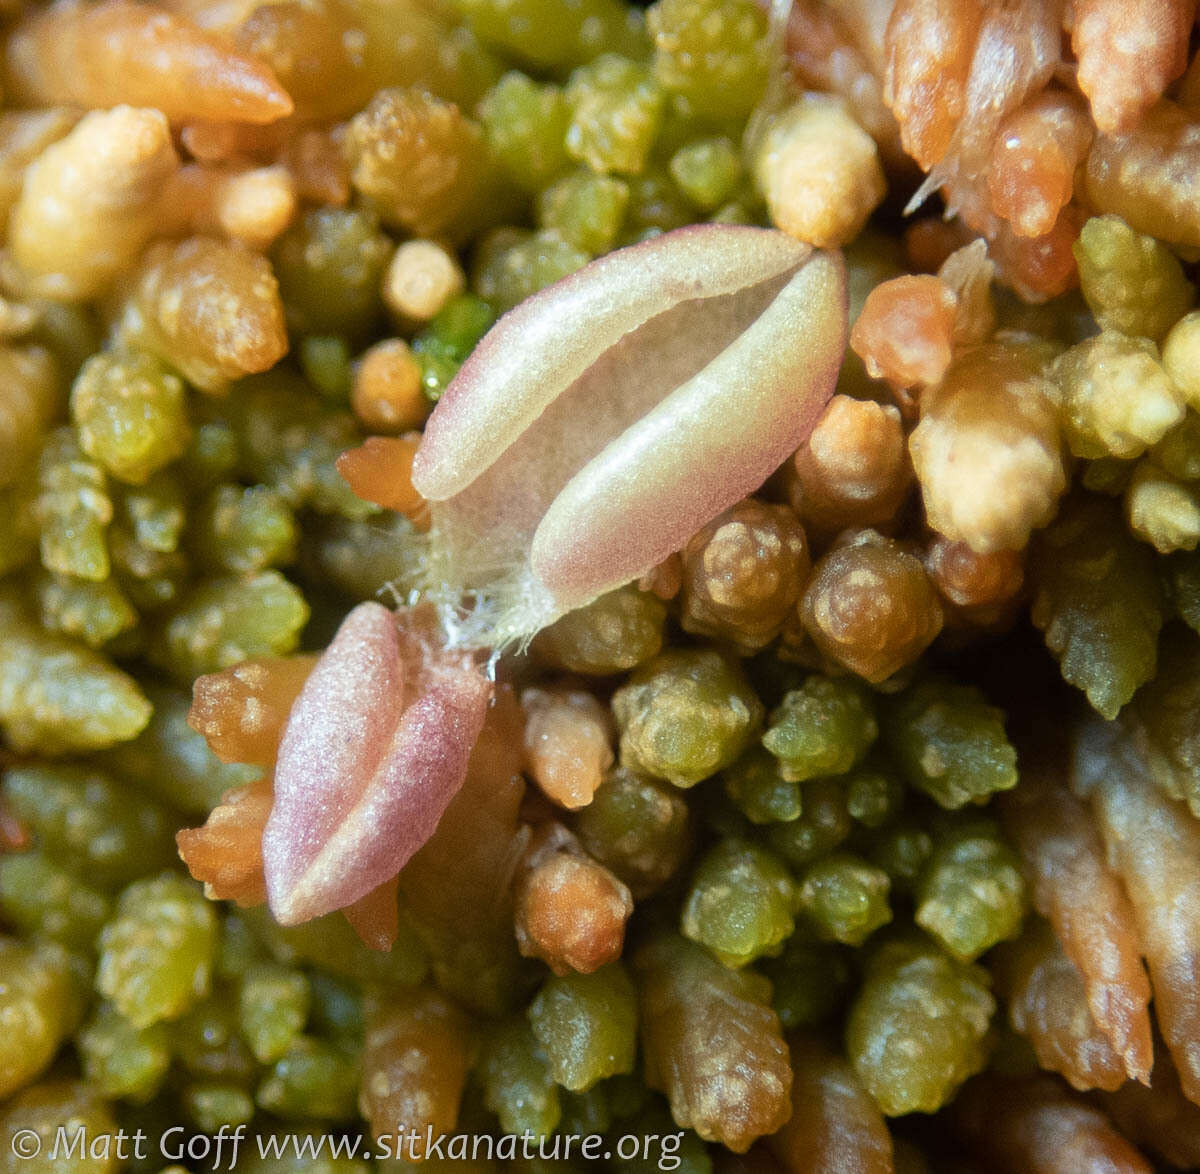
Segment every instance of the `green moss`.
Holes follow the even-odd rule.
[[[662,647],[666,613],[663,603],[654,595],[629,586],[601,596],[588,605],[570,612],[538,635],[534,643],[534,652],[554,667],[590,676],[605,676],[627,671],[643,664],[658,653]]]
[[[57,947],[30,947],[0,934],[0,1023],[4,1023],[4,1031],[0,1033],[0,1097],[6,1098],[29,1083],[49,1065],[60,1045],[75,1027],[83,1008],[78,986],[67,959]]]
[[[616,0],[582,0],[578,3],[564,4],[559,0],[457,0],[458,10],[469,26],[484,43],[504,50],[521,60],[544,69],[570,66],[591,58],[602,52],[635,50],[641,41],[636,14]]]
[[[106,580],[111,569],[105,538],[113,509],[103,468],[85,457],[71,428],[63,427],[51,433],[43,444],[37,470],[38,495],[36,508],[40,526],[40,548],[42,564],[47,570],[95,582]]]
[[[298,334],[339,335],[351,341],[368,336],[382,313],[381,280],[393,248],[391,240],[379,230],[377,219],[367,210],[323,207],[310,211],[278,240],[270,255],[278,282],[290,329]]]
[[[360,1076],[357,1058],[333,1043],[298,1035],[259,1083],[254,1100],[263,1110],[286,1119],[316,1119],[345,1122],[355,1117]]]
[[[216,672],[252,657],[287,654],[296,650],[300,632],[309,617],[309,608],[300,590],[273,569],[242,577],[228,576],[205,580],[191,589],[167,618],[154,647],[154,658],[181,683],[187,683],[199,675]]]
[[[385,585],[394,591],[397,599],[405,602],[412,591],[419,591],[426,582],[427,541],[402,514],[388,513],[377,518],[352,520],[338,517],[306,520],[302,538],[301,563],[313,567],[313,573],[355,601],[378,599]]]
[[[942,807],[953,809],[986,801],[991,794],[1012,788],[1017,783],[1016,754],[1006,735],[1002,711],[988,704],[978,689],[943,678],[931,677],[914,684],[889,701],[883,717],[884,736],[896,762],[911,785],[929,795]]]
[[[1193,815],[1200,817],[1200,725],[1196,720],[1200,698],[1200,641],[1193,633],[1173,627],[1163,642],[1161,662],[1156,676],[1139,691],[1130,706],[1130,716],[1140,730],[1139,746],[1146,757],[1154,779],[1168,796],[1186,802]]]
[[[99,939],[100,959],[96,977],[97,990],[113,1002],[119,1012],[136,1027],[145,1027],[162,1020],[176,1019],[208,992],[216,940],[216,919],[213,909],[196,886],[175,874],[167,873],[132,883],[122,894],[114,917],[104,928]]]
[[[611,963],[590,974],[573,974],[549,977],[529,1004],[528,1018],[536,1039],[546,1057],[551,1077],[562,1087],[582,1093],[608,1077],[633,1071],[636,1054],[637,1026],[637,1001],[633,985],[621,962]]]
[[[666,1104],[658,1097],[654,1097],[632,1117],[619,1123],[620,1132],[615,1131],[606,1141],[606,1149],[615,1155],[609,1166],[617,1174],[654,1174],[662,1169],[663,1161],[679,1162],[671,1167],[676,1174],[713,1174],[714,1162],[709,1150],[694,1132],[680,1130]],[[621,1149],[621,1137],[633,1137],[641,1142],[635,1154],[628,1140]],[[620,1153],[629,1153],[630,1157],[621,1157]]]
[[[484,1040],[479,1070],[485,1088],[485,1103],[499,1118],[501,1130],[506,1133],[521,1134],[527,1131],[536,1137],[548,1136],[557,1128],[561,1115],[561,1103],[557,1085],[551,1075],[549,1062],[525,1016],[516,1015],[494,1027]]]
[[[625,224],[617,244],[626,245],[690,224],[695,220],[695,210],[676,183],[667,168],[652,161],[640,174],[626,178],[630,192]]]
[[[1093,707],[1105,717],[1113,719],[1139,686],[1155,674],[1157,637],[1163,620],[1163,603],[1152,551],[1129,536],[1114,504],[1105,499],[1080,495],[1064,504],[1056,520],[1039,535],[1034,548],[1033,577],[1036,590],[1030,616],[1058,661],[1064,678],[1085,692]]]
[[[0,1132],[7,1138],[37,1139],[36,1155],[27,1159],[16,1157],[11,1146],[6,1146],[0,1165],[6,1174],[23,1171],[27,1174],[110,1174],[118,1165],[117,1123],[109,1105],[82,1082],[58,1079],[43,1082],[23,1092],[0,1111]],[[64,1136],[67,1143],[76,1136],[86,1140],[87,1145],[68,1156],[54,1147]],[[132,1146],[127,1133],[123,1152],[130,1153]]]
[[[347,339],[339,335],[310,335],[302,339],[299,350],[299,358],[301,369],[307,382],[327,399],[340,403],[348,401],[352,386],[351,349]]]
[[[1018,934],[1028,902],[1018,859],[993,823],[974,821],[945,833],[937,842],[917,887],[914,920],[959,961],[971,961],[999,942]]]
[[[561,1099],[563,1110],[558,1130],[559,1135],[583,1137],[590,1133],[602,1134],[611,1127],[613,1118],[611,1100],[611,1079],[599,1082],[583,1093],[564,1093]],[[630,1075],[624,1079],[637,1079]]]
[[[869,763],[852,772],[842,780],[846,791],[847,810],[853,819],[867,828],[876,829],[892,821],[902,809],[904,802],[904,785],[889,767],[876,768]]]
[[[198,564],[216,571],[238,574],[247,574],[290,563],[294,558],[298,534],[298,526],[292,510],[276,490],[263,486],[244,487],[232,484],[221,484],[212,489],[198,508],[192,528],[192,543]]]
[[[139,484],[187,450],[190,436],[183,381],[156,358],[143,352],[122,350],[97,353],[83,365],[73,385],[70,400],[71,414],[83,451],[120,481]]]
[[[215,806],[226,791],[251,781],[262,773],[258,768],[241,764],[224,764],[212,753],[202,735],[186,722],[191,700],[189,693],[160,685],[150,685],[147,692],[154,710],[149,722],[137,737],[105,753],[100,760],[104,767],[189,816],[203,818]]]
[[[336,470],[336,460],[343,451],[360,443],[361,437],[354,419],[348,412],[333,410],[298,378],[279,368],[264,376],[247,379],[238,384],[223,405],[224,414],[238,439],[238,471],[244,479],[274,487],[295,510],[306,506],[324,514],[334,514],[350,518],[363,518],[379,512],[377,507],[358,498]]]
[[[853,826],[847,807],[845,790],[839,781],[822,779],[809,782],[803,789],[803,808],[799,817],[788,822],[770,825],[765,833],[768,844],[795,868],[803,868],[828,855],[850,835]]]
[[[190,562],[181,550],[161,552],[139,542],[130,526],[120,518],[109,530],[109,542],[113,571],[121,590],[140,613],[151,613],[163,609],[178,600],[191,576]]]
[[[103,888],[118,887],[174,861],[174,820],[162,806],[99,769],[65,764],[12,766],[5,774],[1,791],[10,809],[32,832],[36,845],[60,866],[71,870],[89,883]]]
[[[42,851],[0,855],[0,915],[9,926],[29,938],[46,938],[80,954],[88,954],[93,949],[99,930],[109,916],[110,902],[105,895],[54,862]]]
[[[790,938],[778,958],[763,960],[762,970],[773,986],[773,1005],[783,1027],[789,1031],[816,1027],[830,1020],[843,1006],[850,992],[853,975],[850,953],[846,948],[831,942],[813,941],[805,933],[797,933]]]
[[[638,174],[644,169],[661,120],[664,95],[649,68],[628,58],[607,54],[572,73],[565,95],[571,109],[571,120],[566,137],[566,150],[571,157],[598,173]]]
[[[533,233],[518,229],[499,229],[483,239],[477,251],[471,287],[500,313],[506,312],[535,293],[582,267],[590,259],[588,254],[570,244],[555,232],[543,231]]]
[[[228,987],[218,985],[203,999],[170,1025],[171,1046],[180,1071],[196,1082],[248,1088],[258,1070],[256,1063],[240,1033],[236,997]]]
[[[198,423],[194,429],[191,442],[180,463],[180,471],[190,487],[199,490],[205,489],[230,478],[236,471],[238,463],[238,443],[233,428],[224,420],[211,420]]]
[[[647,13],[647,25],[654,42],[654,74],[666,89],[683,96],[696,113],[723,121],[736,121],[748,115],[764,94],[771,62],[766,12],[751,0],[660,0]]]
[[[450,299],[429,324],[413,341],[412,350],[420,365],[422,388],[430,402],[437,401],[462,364],[496,319],[496,312],[488,302],[471,293],[462,293]]]
[[[870,839],[868,851],[869,860],[889,875],[893,892],[908,894],[912,892],[933,850],[933,838],[925,827],[914,821],[904,821],[883,830]]]
[[[18,612],[6,609],[0,599],[0,727],[13,749],[53,755],[102,749],[137,736],[149,720],[151,707],[133,678],[118,669],[102,655],[75,641],[46,632],[24,621]]]
[[[1076,456],[1093,459],[1111,456],[1127,459],[1140,455],[1184,418],[1183,396],[1169,379],[1160,362],[1157,349],[1151,340],[1107,330],[1067,350],[1050,369],[1061,390],[1061,420],[1070,448]]]
[[[683,905],[680,927],[684,936],[705,946],[725,965],[739,967],[777,951],[792,932],[800,895],[784,864],[766,848],[744,841],[725,839],[707,853],[699,862]]]
[[[177,550],[187,519],[185,488],[175,476],[173,469],[155,475],[142,484],[120,487],[116,500],[117,515],[123,524],[128,527],[136,541],[147,549],[162,553],[169,553]]]
[[[188,1085],[183,1091],[181,1099],[187,1116],[198,1130],[204,1133],[215,1134],[223,1127],[230,1129],[251,1121],[255,1111],[254,1099],[243,1088],[218,1084],[197,1083]]]
[[[799,892],[800,904],[810,925],[819,937],[858,947],[874,932],[893,919],[888,900],[891,881],[886,873],[862,859],[842,852],[814,863],[804,874]]]
[[[751,748],[722,773],[722,780],[726,795],[753,824],[765,824],[790,821],[800,817],[803,807],[800,784],[783,778],[778,759],[760,746]]]
[[[509,71],[484,96],[478,111],[489,147],[500,161],[511,180],[528,191],[536,193],[551,183],[555,177],[569,168],[570,162],[565,149],[565,138],[571,115],[562,88],[552,85],[541,85],[520,71]]]
[[[690,823],[688,805],[676,789],[664,782],[621,768],[609,772],[589,803],[576,814],[574,828],[589,853],[611,870],[629,887],[635,898],[643,897],[664,885],[680,866],[690,846]]]
[[[85,1078],[94,1090],[105,1097],[125,1099],[141,1105],[152,1098],[162,1085],[170,1065],[171,1055],[168,1031],[164,1023],[137,1028],[110,1004],[101,1003],[79,1036],[79,1047]]]
[[[347,1040],[360,1040],[364,1032],[364,1010],[362,992],[357,984],[314,969],[307,977],[311,1003],[310,1024],[313,1031],[325,1036]]]
[[[1130,530],[1139,538],[1153,546],[1162,555],[1181,550],[1194,550],[1200,541],[1200,487],[1172,475],[1149,460],[1141,460],[1135,468],[1125,491],[1125,511]]]
[[[78,639],[92,648],[98,648],[137,625],[138,614],[115,580],[110,578],[98,583],[57,574],[43,573],[34,578],[34,591],[40,622],[45,629]]]
[[[1117,215],[1094,216],[1085,223],[1073,250],[1079,266],[1081,291],[1101,328],[1158,340],[1190,309],[1196,293],[1175,256],[1162,242],[1136,231]]]
[[[554,232],[580,251],[596,256],[612,250],[621,228],[629,200],[629,186],[623,181],[608,175],[597,175],[585,170],[578,170],[564,176],[543,190],[537,199],[538,223],[541,228]]]
[[[246,922],[278,961],[290,965],[309,961],[338,976],[360,982],[376,984],[384,988],[397,986],[406,987],[418,984],[428,972],[425,952],[408,920],[401,916],[396,942],[389,952],[374,951],[364,945],[339,912],[292,927],[279,927],[263,906],[243,911]]]
[[[682,146],[670,157],[669,170],[680,190],[702,211],[714,211],[727,202],[734,194],[743,177],[743,169],[740,152],[732,140],[724,135],[693,140]]]
[[[878,735],[878,727],[870,694],[864,687],[848,678],[830,678],[813,674],[799,688],[786,694],[778,707],[771,713],[767,732],[763,737],[763,746],[777,757],[784,778],[796,781],[844,773],[860,762]]]
[[[331,1156],[328,1145],[323,1139],[328,1136],[328,1129],[310,1125],[292,1125],[284,1130],[263,1130],[261,1153],[257,1147],[247,1154],[245,1146],[239,1155],[237,1174],[370,1174],[373,1169],[387,1170],[391,1174],[409,1174],[407,1167],[398,1161],[390,1163],[381,1162],[377,1168],[364,1160],[341,1156]],[[412,1171],[421,1169],[413,1165]],[[428,1174],[434,1174],[431,1166]]]
[[[963,1081],[983,1067],[986,1057],[985,1039],[995,1006],[986,972],[977,967],[958,962],[931,945],[915,940],[890,942],[875,953],[846,1024],[846,1051],[860,1080],[888,1116],[915,1112],[933,1113],[949,1101]]]
[[[755,736],[762,719],[762,707],[737,663],[711,648],[667,651],[637,671],[613,696],[613,709],[620,731],[621,765],[668,780],[681,788],[693,785],[731,764]]]
[[[310,998],[309,984],[303,974],[279,965],[259,964],[242,974],[238,997],[238,1014],[241,1033],[259,1063],[271,1063],[282,1058],[307,1021]]]

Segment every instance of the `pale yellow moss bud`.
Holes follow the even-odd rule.
[[[384,277],[382,292],[383,299],[389,310],[402,322],[421,324],[431,320],[449,300],[465,288],[465,276],[454,255],[440,244],[430,240],[416,239],[402,244],[395,252]]]
[[[793,237],[820,247],[838,247],[854,239],[886,192],[886,183],[875,142],[855,121],[841,100],[825,94],[808,94],[770,121],[755,154],[755,174],[774,224]]]
[[[1200,541],[1200,488],[1177,479],[1149,461],[1141,461],[1134,471],[1125,494],[1125,511],[1131,530],[1162,553],[1180,550],[1194,550]]]
[[[1056,361],[1053,373],[1061,389],[1063,426],[1073,454],[1090,459],[1114,456],[1124,459],[1139,456],[1185,417],[1183,396],[1165,372],[1153,341],[1108,330],[1071,348]]]
[[[15,261],[31,278],[38,293],[61,299],[84,299],[102,292],[118,274],[130,266],[158,227],[160,196],[179,165],[166,118],[156,110],[119,107],[86,115],[66,137],[51,145],[28,167],[10,225],[10,243]]]
[[[1179,320],[1167,335],[1163,343],[1162,364],[1172,382],[1193,408],[1200,410],[1200,311],[1193,311]]]
[[[251,169],[227,176],[216,186],[212,206],[212,228],[255,249],[263,251],[286,229],[295,214],[297,203],[295,184],[289,172],[280,166]],[[210,225],[196,225],[199,232],[208,229]]]
[[[295,215],[298,201],[295,183],[289,171],[281,166],[254,168],[190,164],[180,169],[164,200],[164,216],[170,218],[168,231],[185,235],[196,233],[217,235],[238,241],[257,251],[265,251],[288,226]]]
[[[0,115],[0,223],[5,223],[20,194],[26,169],[48,146],[64,137],[79,122],[80,112],[69,108],[55,107],[42,110],[6,111]]]
[[[922,417],[908,444],[931,528],[951,539],[962,541],[978,554],[1024,547],[1032,530],[1050,520],[1067,481],[1052,384],[1040,374],[1046,355],[1044,348],[1010,342],[988,344],[969,351],[953,364],[942,383],[922,396]]]

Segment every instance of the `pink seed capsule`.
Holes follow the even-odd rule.
[[[421,607],[394,612],[368,601],[350,612],[307,680],[292,709],[279,747],[274,784],[274,802],[263,836],[263,859],[268,902],[278,922],[288,926],[353,904],[392,878],[429,836],[464,779],[469,756],[484,721],[492,688],[471,654],[445,649],[432,608]]]
[[[460,635],[464,642],[497,647],[526,639],[560,615],[652,570],[700,527],[758,487],[807,437],[833,389],[846,341],[845,273],[838,253],[816,251],[775,230],[706,224],[682,229],[602,257],[524,302],[497,323],[464,365],[431,416],[412,469],[413,486],[432,504],[432,576],[451,605],[468,595],[476,603]]]

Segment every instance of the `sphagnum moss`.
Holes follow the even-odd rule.
[[[1116,793],[1186,840],[1200,806],[1195,726],[1200,618],[1200,316],[1194,309],[1197,69],[1183,0],[1140,25],[1136,63],[1121,40],[1117,0],[1075,6],[1064,30],[1049,7],[893,5],[888,20],[822,0],[794,7],[783,29],[752,0],[661,0],[644,13],[615,0],[465,0],[449,5],[354,2],[239,11],[206,3],[156,15],[133,4],[12,12],[0,144],[0,211],[12,217],[0,286],[0,830],[0,1130],[133,1127],[351,1137],[424,1121],[442,1132],[600,1136],[620,1174],[661,1168],[648,1142],[682,1133],[678,1170],[755,1170],[827,1147],[882,1174],[883,1113],[940,1112],[929,1134],[989,1163],[1065,1167],[1061,1139],[1082,1137],[1144,1169],[1096,1111],[1032,1081],[1003,1096],[1004,1137],[979,1131],[971,1072],[1016,1063],[988,984],[1026,1011],[1050,990],[1038,1055],[1094,1043],[1103,1062],[1065,1066],[1106,1088],[1150,1066],[1149,999],[1175,1056],[1107,1098],[1130,1137],[1181,1169],[1200,1162],[1190,1135],[1194,999],[1174,975],[1195,950],[1163,941],[1157,889],[1185,896],[1198,884],[1191,857],[1133,852]],[[844,242],[851,321],[864,314],[829,404],[812,403],[812,433],[764,485],[745,484],[645,575],[564,616],[495,671],[521,695],[584,698],[596,752],[586,786],[566,793],[542,767],[580,746],[578,725],[544,723],[528,762],[518,712],[481,750],[436,835],[400,874],[401,904],[379,889],[350,911],[356,929],[392,951],[368,950],[341,913],[283,929],[264,911],[211,902],[175,868],[172,834],[247,786],[263,818],[285,702],[210,677],[189,727],[193,679],[243,660],[319,650],[353,602],[419,600],[439,565],[436,530],[357,495],[336,462],[376,429],[396,440],[452,405],[463,365],[493,362],[484,338],[498,316],[616,248],[704,221],[775,225],[805,243]],[[1050,771],[1024,712],[1042,670],[1014,657],[1027,617],[1116,740],[1101,801],[1032,795],[1044,773],[1082,788],[1088,756]],[[515,898],[509,878],[560,871],[610,896],[602,951],[576,951],[553,893]],[[890,182],[892,208],[918,184],[910,153],[953,214],[853,232]],[[1074,813],[1030,847],[1028,826],[1010,847],[997,827],[1028,797]],[[246,1158],[239,1169],[370,1174],[362,1158]],[[487,502],[488,525],[519,514],[528,480]],[[577,1154],[508,1163],[531,1174],[590,1169]],[[241,875],[257,882],[254,826],[237,827]],[[590,433],[611,397],[605,385],[569,421]],[[564,355],[591,323],[566,313],[554,322]],[[680,479],[700,485],[714,470],[682,445]],[[551,831],[570,849],[543,868],[532,857]],[[1015,62],[1029,86],[995,85],[995,61]],[[897,1171],[925,1169],[911,1142],[895,1140]],[[633,346],[638,396],[660,372]],[[1072,737],[1073,711],[1054,700],[1059,744]],[[114,1159],[86,1156],[72,1168],[111,1174]],[[795,1030],[844,1043],[827,1057]],[[1097,959],[1123,959],[1118,985]]]

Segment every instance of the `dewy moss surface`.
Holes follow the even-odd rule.
[[[761,130],[795,95],[774,84],[771,18],[755,0],[462,0],[443,4],[346,2],[262,7],[226,39],[267,54],[298,108],[280,127],[172,118],[169,138],[193,181],[244,182],[146,231],[263,277],[235,311],[188,286],[147,293],[141,250],[101,297],[67,300],[0,264],[0,1172],[118,1174],[116,1159],[10,1162],[6,1135],[26,1127],[48,1140],[64,1124],[205,1135],[244,1124],[263,1136],[366,1140],[388,1105],[473,1134],[599,1135],[611,1159],[463,1164],[469,1174],[649,1174],[654,1158],[618,1152],[620,1138],[682,1135],[676,1168],[691,1174],[809,1168],[817,1136],[777,1134],[816,1109],[790,1090],[793,1033],[824,1040],[871,1121],[947,1111],[926,1129],[895,1122],[897,1139],[951,1146],[960,1087],[983,1069],[1023,1074],[1033,1062],[1010,1022],[999,954],[1024,933],[1037,895],[1005,818],[1037,756],[1019,700],[1059,675],[1091,709],[1130,732],[1156,794],[1200,819],[1200,339],[1195,250],[1132,209],[1066,207],[1079,288],[1029,306],[992,278],[978,253],[953,253],[947,362],[970,374],[972,345],[1029,357],[1008,410],[959,374],[980,419],[939,425],[938,387],[892,389],[849,351],[821,430],[735,513],[741,537],[703,532],[646,576],[564,616],[496,668],[500,685],[592,699],[586,712],[564,703],[541,745],[510,748],[526,779],[461,816],[451,856],[424,853],[405,874],[393,949],[370,951],[339,912],[286,930],[262,906],[212,900],[180,863],[174,837],[272,769],[220,760],[187,719],[194,680],[254,660],[320,651],[355,602],[412,603],[430,586],[426,522],[356,497],[336,463],[377,425],[357,399],[368,353],[406,356],[408,428],[426,418],[499,315],[610,251],[689,224],[769,224],[765,175],[840,181],[845,142],[776,141],[763,159]],[[1020,551],[935,535],[907,440],[923,417],[953,449],[969,430],[981,477],[1028,448],[1072,475]],[[850,118],[879,135],[886,168],[899,149],[872,70],[884,56],[852,6],[824,3],[792,57],[815,45]],[[541,942],[606,935],[590,972],[548,965],[518,949],[519,891],[547,845],[577,861],[610,903],[551,893]],[[885,219],[845,247],[852,318],[883,283],[912,270],[932,282],[963,225],[920,220],[904,240]],[[0,220],[11,219],[34,151],[69,134],[80,105],[106,110],[131,103],[115,95],[92,101],[27,98],[0,114]],[[289,352],[268,369],[236,367],[246,325],[276,294]],[[441,255],[453,278],[436,296],[396,298],[394,263],[406,242]],[[262,1158],[242,1151],[239,1172],[414,1173],[407,1160]],[[247,235],[236,191],[290,193],[294,206],[257,242]],[[535,762],[553,761],[590,801],[568,811],[539,790]],[[874,477],[871,427],[891,442],[888,484]],[[891,569],[856,599],[866,551]],[[170,6],[220,20],[243,18],[205,3]],[[914,187],[912,169],[894,175],[892,198]],[[875,1169],[846,1141],[845,1168]],[[1179,89],[1195,107],[1195,64]]]

